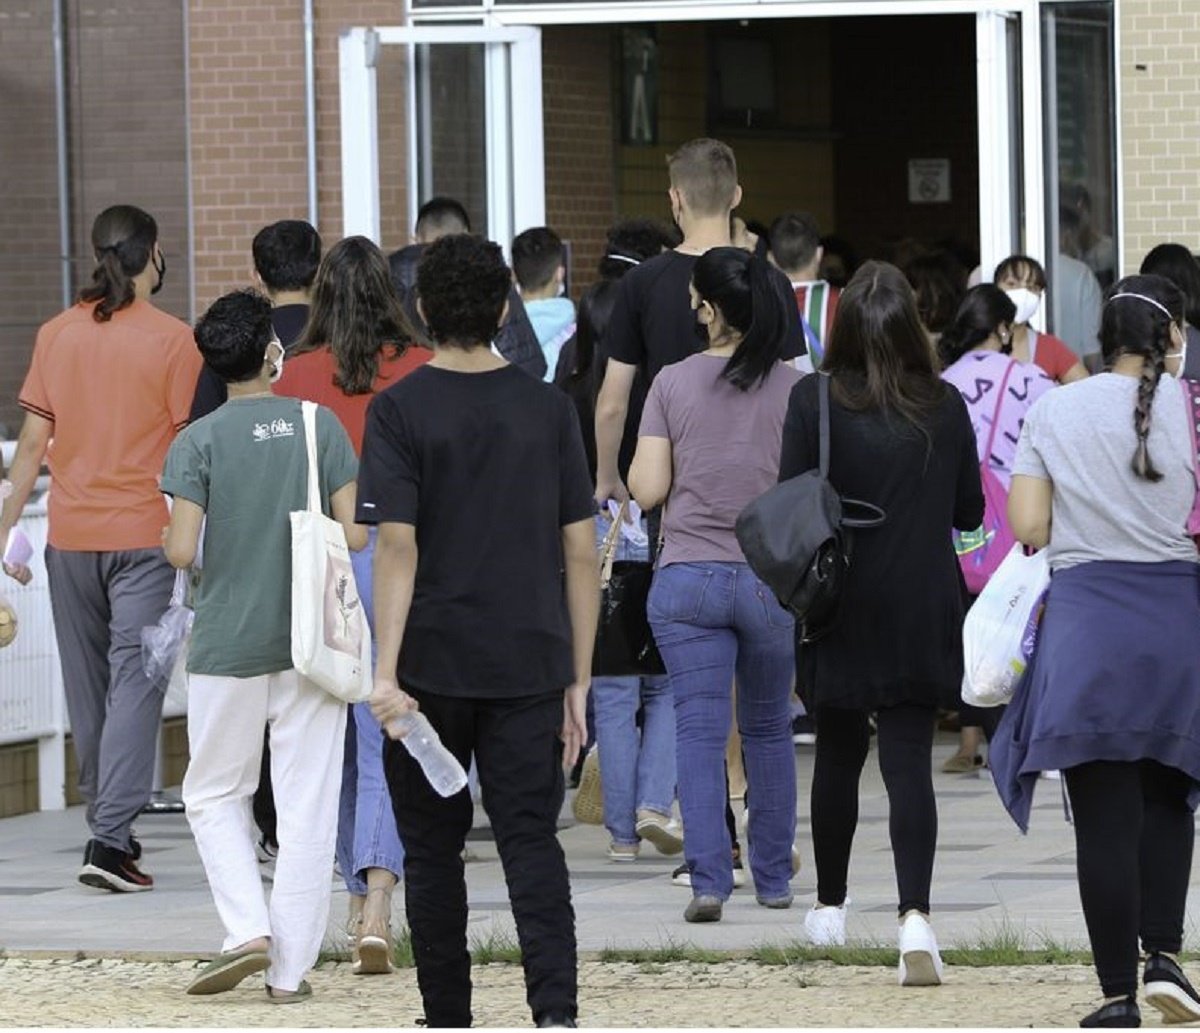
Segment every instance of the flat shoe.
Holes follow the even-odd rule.
[[[300,1003],[312,997],[312,988],[306,981],[301,981],[296,991],[292,993],[275,993],[273,988],[269,986],[266,989],[268,999],[272,1004],[281,1005],[286,1005]]]
[[[957,754],[947,759],[940,770],[944,773],[967,773],[983,767],[983,758],[979,755],[970,757]]]
[[[375,935],[362,935],[357,942],[356,956],[352,966],[352,973],[356,975],[372,975],[389,974],[392,970],[390,944],[388,938]]]
[[[209,963],[197,976],[187,988],[186,993],[190,995],[208,995],[233,990],[244,978],[268,968],[270,963],[267,951],[254,949],[223,953]]]

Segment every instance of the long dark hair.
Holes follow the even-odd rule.
[[[1156,246],[1146,255],[1139,270],[1141,274],[1162,276],[1173,282],[1185,295],[1185,313],[1188,321],[1194,326],[1200,326],[1200,265],[1189,249],[1183,245],[1175,243],[1164,243]]]
[[[939,342],[939,351],[943,364],[948,367],[988,339],[1000,324],[1006,323],[1012,325],[1016,316],[1016,306],[1004,291],[992,284],[978,284],[966,293],[951,324],[944,332]],[[1011,341],[1000,350],[1006,354],[1011,352]]]
[[[1152,482],[1160,481],[1163,475],[1155,466],[1148,450],[1153,400],[1165,368],[1165,356],[1171,346],[1170,328],[1173,323],[1182,328],[1185,316],[1185,296],[1182,290],[1165,277],[1151,274],[1129,276],[1119,281],[1107,291],[1100,333],[1101,348],[1106,365],[1111,366],[1120,356],[1135,355],[1143,358],[1133,419],[1138,444],[1131,464],[1136,477]]]
[[[107,208],[96,217],[92,227],[91,240],[96,262],[92,284],[80,290],[79,301],[87,303],[96,302],[92,317],[97,322],[108,322],[114,313],[131,305],[135,299],[134,278],[140,274],[151,260],[158,235],[157,225],[153,217],[141,209],[131,205],[118,205]]]
[[[843,405],[855,411],[876,410],[886,413],[894,411],[926,435],[928,416],[946,394],[936,368],[935,356],[918,316],[913,291],[901,271],[889,263],[870,261],[858,269],[840,296],[837,316],[821,368],[832,375],[834,397]]]
[[[745,391],[762,383],[782,359],[788,326],[788,300],[770,283],[771,268],[766,261],[735,247],[716,247],[699,256],[692,274],[692,284],[699,296],[719,310],[725,322],[740,335],[740,340],[720,375],[740,390]]]
[[[373,242],[363,236],[351,236],[336,243],[322,259],[314,282],[308,322],[293,352],[299,354],[328,346],[332,351],[336,369],[334,383],[347,395],[369,394],[378,376],[381,352],[388,346],[401,355],[415,336],[391,281],[387,259]]]

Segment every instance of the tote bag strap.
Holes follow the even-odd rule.
[[[999,425],[999,419],[1013,369],[1019,364],[1013,359],[1009,364],[1001,381],[999,395],[994,410],[992,424],[989,434],[984,456],[983,463],[990,467],[993,446]]]
[[[310,401],[302,401],[302,412],[308,464],[308,478],[307,507],[309,511],[322,514],[319,480],[319,470],[317,458],[317,431],[316,424],[317,404]]]

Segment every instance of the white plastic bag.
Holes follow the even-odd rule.
[[[963,702],[978,707],[994,707],[1010,702],[1035,645],[1043,601],[1050,582],[1050,570],[1043,551],[1026,557],[1020,545],[1016,545],[996,570],[967,614],[963,629],[964,663]]]
[[[188,572],[180,569],[176,574],[175,584],[169,606],[155,625],[145,627],[142,632],[142,656],[143,668],[151,683],[165,690],[182,656],[186,656],[186,643],[190,634],[194,613],[187,605]]]
[[[292,603],[291,640],[293,665],[296,671],[339,699],[352,703],[366,701],[372,690],[371,637],[366,618],[358,593],[343,526],[323,514],[320,501],[316,438],[316,404],[305,401],[302,405],[308,462],[308,507],[290,514],[292,537]]]

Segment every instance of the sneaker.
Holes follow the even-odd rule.
[[[538,1018],[536,1025],[537,1028],[577,1028],[577,1023],[573,1018],[564,1013],[547,1013]]]
[[[846,941],[845,925],[848,900],[841,906],[815,906],[805,915],[804,928],[810,942],[815,946],[843,946]]]
[[[685,862],[673,870],[671,878],[673,884],[685,888],[691,888],[691,873],[690,866]],[[739,857],[733,861],[732,871],[734,888],[742,888],[746,882],[746,872]]]
[[[85,848],[84,862],[77,878],[82,884],[115,892],[139,892],[153,889],[153,879],[138,869],[130,854],[108,846],[94,839],[89,841]]]
[[[1143,982],[1147,1002],[1162,1014],[1164,1023],[1180,1023],[1200,1020],[1200,997],[1175,960],[1167,955],[1155,952],[1147,958],[1143,974]]]
[[[679,854],[683,849],[683,839],[681,825],[668,816],[647,809],[637,811],[636,831],[639,837],[652,844],[660,854],[670,856]]]
[[[927,918],[918,912],[909,912],[899,929],[899,946],[900,958],[898,976],[900,986],[929,986],[940,985],[942,981],[942,964],[935,935]]]
[[[813,745],[816,741],[815,723],[809,714],[799,714],[792,721],[792,740],[795,745]]]
[[[129,856],[135,863],[141,859],[143,851],[141,843],[137,839],[131,831],[130,837]]]
[[[683,919],[690,923],[703,923],[719,921],[722,917],[723,903],[719,897],[705,895],[693,896],[685,910]]]
[[[769,909],[789,909],[792,905],[795,896],[789,891],[778,897],[767,897],[756,894],[756,901],[759,905]]]
[[[639,844],[635,843],[629,844],[612,841],[608,848],[607,855],[609,860],[618,863],[626,863],[635,861],[639,853]]]
[[[1083,1028],[1138,1028],[1141,1024],[1140,1012],[1134,995],[1125,998],[1109,1002],[1080,1020],[1079,1026]]]

